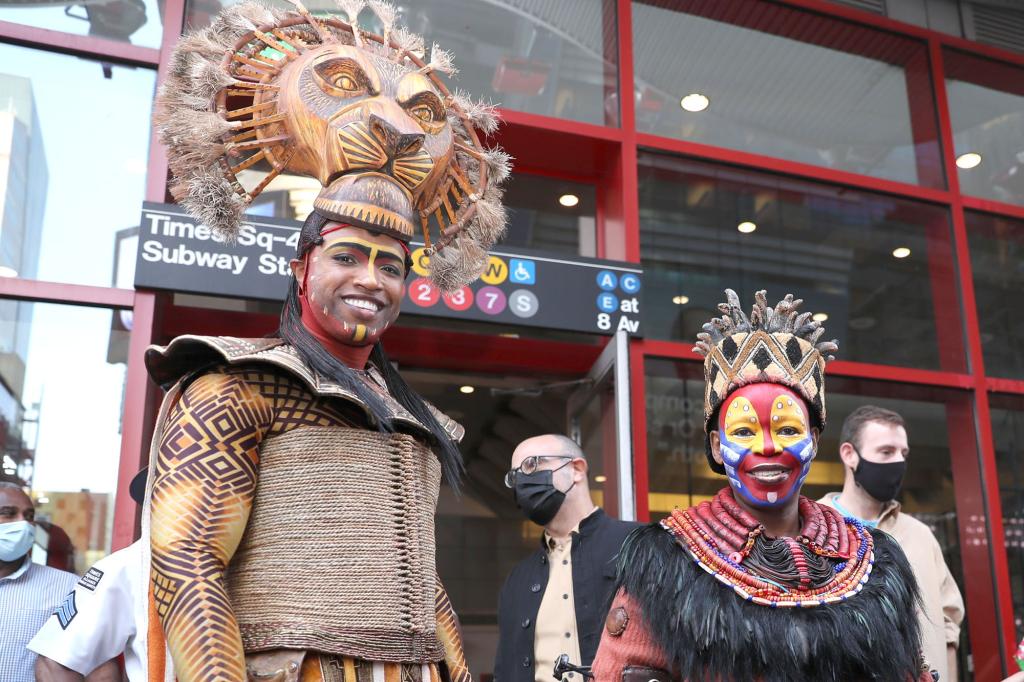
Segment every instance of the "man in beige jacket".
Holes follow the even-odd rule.
[[[957,679],[956,652],[964,609],[961,594],[945,562],[938,542],[927,526],[910,515],[901,513],[901,506],[895,499],[903,479],[909,447],[903,418],[897,412],[866,404],[854,410],[843,422],[839,454],[846,470],[842,493],[828,493],[820,502],[830,505],[845,515],[854,517],[893,536],[905,553],[914,571],[921,593],[923,609],[919,614],[923,652],[932,669],[938,670],[942,682]]]

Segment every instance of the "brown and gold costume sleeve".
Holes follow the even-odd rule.
[[[259,444],[273,423],[273,403],[261,388],[277,378],[256,370],[232,370],[203,375],[190,383],[168,415],[159,447],[152,499],[152,581],[155,600],[179,681],[242,681],[246,679],[244,655],[238,627],[225,590],[224,571],[239,544],[248,519],[257,482]]]
[[[436,597],[437,632],[445,651],[445,662],[452,682],[472,682],[472,678],[466,661],[459,622],[444,587],[439,580],[437,584]]]

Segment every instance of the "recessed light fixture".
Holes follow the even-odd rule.
[[[18,276],[17,271],[10,267],[6,266],[0,266],[0,277],[14,278]]]
[[[971,169],[976,167],[981,163],[982,159],[981,154],[974,152],[967,152],[957,157],[955,162],[958,167],[962,169]]]
[[[683,305],[687,304],[690,300],[688,296],[684,295],[677,295],[672,298],[672,302],[677,305]]]
[[[471,394],[475,391],[475,387],[471,385],[464,385],[459,388],[461,393],[466,394]]]
[[[594,479],[596,483],[604,483],[607,479],[608,478],[604,475],[596,475]]]
[[[680,106],[686,111],[695,113],[703,111],[709,107],[710,101],[708,97],[699,93],[691,93],[680,99]]]
[[[757,228],[756,223],[749,221],[745,221],[737,224],[737,230],[741,232],[746,234],[754,232]]]
[[[559,202],[562,206],[567,207],[573,207],[579,204],[579,196],[572,194],[564,194],[559,197]]]
[[[892,252],[892,256],[898,259],[902,259],[907,257],[911,254],[911,250],[907,247],[902,246],[895,248]]]
[[[819,322],[823,322],[827,321],[829,317],[827,313],[820,312],[812,315],[812,320]]]

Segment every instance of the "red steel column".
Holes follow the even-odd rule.
[[[974,396],[974,417],[976,428],[977,464],[960,461],[953,463],[954,472],[974,481],[981,495],[982,518],[987,521],[988,547],[983,556],[976,556],[977,563],[964,572],[971,646],[977,682],[996,682],[1009,672],[1009,657],[1016,645],[1009,572],[1004,539],[1003,518],[997,480],[998,475],[992,434],[987,386],[962,197],[956,172],[952,125],[947,103],[941,42],[933,38],[929,42],[934,92],[938,103],[940,133],[952,199],[953,242],[957,262]],[[967,527],[971,522],[969,514],[958,513],[961,544],[965,558],[970,556]],[[956,483],[957,506],[973,504],[970,495],[962,491],[964,480]],[[957,430],[951,423],[951,450]],[[969,410],[958,418],[970,419]],[[957,460],[957,451],[952,450],[952,457]]]

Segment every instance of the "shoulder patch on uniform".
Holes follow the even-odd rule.
[[[75,592],[71,591],[67,596],[63,602],[56,610],[54,614],[57,618],[62,629],[66,629],[77,614],[75,598]]]
[[[104,574],[102,570],[92,567],[84,574],[77,584],[91,591],[94,591],[98,585]]]

